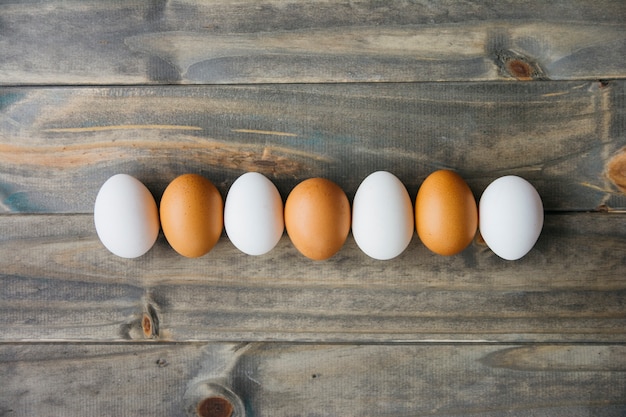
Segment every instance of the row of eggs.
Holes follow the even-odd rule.
[[[202,256],[212,249],[225,229],[227,236],[237,249],[249,255],[263,255],[275,247],[285,230],[296,249],[310,259],[323,260],[331,257],[340,250],[351,230],[356,243],[364,253],[374,259],[387,260],[398,256],[408,247],[415,229],[422,243],[433,252],[442,255],[453,255],[462,251],[470,244],[478,229],[489,248],[503,259],[514,260],[521,258],[532,249],[542,231],[544,211],[541,199],[535,188],[523,178],[511,175],[498,178],[485,189],[478,205],[467,183],[455,171],[439,170],[430,174],[419,188],[414,207],[405,187],[397,177],[386,171],[377,171],[366,177],[356,191],[351,207],[345,192],[335,182],[322,178],[310,178],[298,184],[289,194],[284,205],[276,186],[264,175],[254,172],[245,173],[232,184],[224,202],[218,189],[205,177],[195,174],[184,174],[173,180],[164,191],[159,208],[149,190],[138,179],[126,174],[115,174],[103,184],[97,195],[94,208],[94,220],[97,233],[104,246],[114,254],[128,259],[144,255],[155,243],[161,227],[170,246],[181,255],[192,258]]]

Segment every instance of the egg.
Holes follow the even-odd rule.
[[[350,231],[351,221],[350,204],[345,192],[335,183],[327,179],[321,178],[311,178],[299,183],[290,193],[285,204],[285,224],[288,236],[293,244],[300,253],[313,260],[324,260],[330,258],[341,249]]]
[[[146,253],[155,244],[159,231],[159,217],[156,203],[152,195],[145,185],[135,178],[126,174],[118,174],[109,178],[101,187],[96,197],[94,208],[94,221],[97,234],[100,240],[109,251],[118,256],[125,258],[136,258]]]
[[[544,214],[542,201],[536,189],[526,180],[518,176],[510,175],[496,179],[484,190],[479,203],[479,230],[488,247],[498,256],[507,260],[516,260],[521,258],[532,249],[539,237],[543,226]]]
[[[415,204],[415,221],[417,233],[423,244],[433,252],[442,255],[453,255],[462,251],[470,244],[474,237],[478,226],[478,208],[474,197],[470,188],[460,175],[450,170],[440,170],[432,173],[425,179],[418,191]]]
[[[264,175],[254,172],[248,172],[237,178],[228,191],[224,207],[224,225],[227,236],[236,248],[247,255],[262,255],[272,250],[279,241],[284,231],[283,208],[282,199],[275,185]]]
[[[370,257],[380,260],[387,260],[398,256],[406,249],[413,235],[414,219],[413,207],[406,188],[396,176],[386,171],[377,171],[365,178],[359,186],[354,197],[352,211],[352,234],[359,248]]]
[[[217,188],[207,179],[200,175],[194,174],[185,174],[176,178],[168,185],[163,194],[160,205],[160,216],[163,232],[170,246],[177,252],[186,257],[193,258],[203,256],[211,250],[220,238],[223,228],[223,200]]]

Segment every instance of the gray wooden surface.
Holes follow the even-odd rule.
[[[462,345],[448,344],[426,345],[297,345],[268,343],[247,345],[186,343],[182,345],[162,344],[122,345],[100,344],[29,344],[1,345],[0,350],[0,371],[6,377],[0,402],[0,415],[23,415],[89,415],[133,416],[142,415],[185,416],[184,410],[203,381],[216,381],[220,370],[211,366],[217,362],[224,362],[230,371],[228,381],[242,397],[250,415],[263,416],[427,416],[597,416],[618,417],[624,414],[623,403],[626,379],[618,377],[626,371],[626,348],[622,345]]]
[[[596,81],[516,83],[454,83],[302,85],[45,88],[4,88],[0,93],[3,111],[0,115],[0,192],[4,197],[2,211],[28,213],[42,212],[91,213],[98,188],[110,176],[122,171],[134,175],[147,184],[158,198],[169,182],[183,172],[201,172],[216,184],[224,196],[233,181],[246,170],[262,171],[276,183],[284,198],[296,183],[311,176],[325,176],[337,182],[351,197],[363,178],[375,170],[386,169],[400,177],[413,198],[424,178],[435,169],[456,169],[468,182],[478,199],[485,187],[498,176],[517,173],[535,184],[543,199],[546,210],[572,211],[593,210],[603,205],[614,209],[626,209],[626,197],[618,186],[625,179],[623,157],[609,176],[608,168],[626,144],[626,81],[617,80],[603,83]]]
[[[339,342],[408,342],[452,340],[490,342],[622,342],[626,335],[626,318],[624,314],[625,287],[626,215],[610,213],[548,215],[542,235],[534,250],[519,262],[502,261],[479,240],[458,256],[444,257],[430,253],[415,236],[407,251],[393,261],[376,261],[361,253],[351,236],[340,252],[329,261],[314,262],[300,255],[285,235],[275,250],[256,258],[241,253],[224,237],[208,255],[197,259],[183,258],[171,249],[162,235],[150,253],[136,260],[123,260],[109,253],[95,237],[92,215],[9,215],[0,217],[0,230],[4,230],[0,268],[4,272],[0,320],[2,341],[17,342],[26,340],[107,341],[144,340],[141,323],[146,311],[160,324],[154,338],[162,341],[211,340]]]
[[[427,81],[517,79],[597,79],[621,77],[626,63],[625,33],[626,5],[620,0],[525,2],[513,1],[438,1],[404,2],[251,0],[232,2],[224,0],[202,1],[132,0],[122,3],[111,0],[74,0],[41,2],[11,1],[0,4],[2,46],[0,53],[0,84],[34,84],[253,83],[379,81]]]
[[[195,1],[15,1],[0,3],[0,416],[194,415],[203,398],[228,397],[237,415],[258,416],[624,416],[626,409],[626,5],[622,1],[488,2]],[[143,180],[158,201],[165,187],[175,176],[193,171],[211,178],[224,197],[233,181],[245,171],[261,171],[276,183],[284,199],[295,184],[314,175],[333,179],[352,197],[362,178],[380,168],[395,172],[414,198],[423,179],[439,167],[459,170],[478,199],[491,180],[506,174],[522,175],[537,187],[545,203],[546,223],[536,247],[519,262],[502,261],[478,237],[462,254],[446,258],[430,253],[415,235],[405,254],[386,262],[364,256],[350,235],[343,249],[329,261],[313,262],[298,254],[286,234],[271,253],[256,258],[238,252],[224,235],[210,254],[196,260],[177,256],[161,233],[154,248],[140,259],[128,260],[112,256],[98,241],[93,224],[93,204],[100,185],[110,176],[123,171]],[[200,416],[222,416],[217,408],[205,408]]]

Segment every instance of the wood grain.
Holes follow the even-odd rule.
[[[63,415],[192,416],[209,389],[232,393],[233,406],[251,416],[621,416],[626,415],[626,4],[622,0],[468,1],[201,0],[13,0],[0,2],[0,416]],[[241,254],[224,235],[213,251],[199,259],[183,259],[170,248],[162,235],[149,253],[135,261],[114,257],[98,242],[93,223],[93,205],[98,188],[111,175],[124,171],[142,180],[158,201],[169,180],[193,171],[211,178],[224,196],[235,179],[246,171],[260,171],[274,180],[284,198],[299,181],[316,175],[331,178],[352,196],[363,177],[378,169],[390,170],[402,180],[413,198],[424,177],[438,168],[453,168],[466,178],[477,198],[492,179],[507,174],[521,175],[537,186],[546,207],[546,224],[536,247],[520,261],[506,262],[495,256],[478,236],[465,252],[449,258],[431,254],[415,237],[405,253],[388,263],[366,258],[350,236],[343,249],[329,261],[312,262],[299,255],[285,235],[273,251],[259,258]]]
[[[626,257],[626,223],[623,213],[548,214],[542,235],[535,248],[523,260],[512,262],[499,259],[479,240],[460,255],[445,258],[431,253],[415,238],[402,256],[387,262],[370,259],[359,250],[351,236],[338,255],[324,262],[313,262],[298,254],[286,235],[270,254],[254,257],[242,254],[224,237],[208,255],[192,260],[176,255],[162,236],[148,254],[135,260],[120,259],[107,251],[96,238],[92,215],[0,215],[0,230],[5,230],[0,244],[0,338],[6,342],[31,340],[100,341],[146,340],[141,324],[145,316],[158,326],[154,339],[177,341],[231,341],[404,342],[456,340],[502,342],[623,342],[625,335]]]
[[[356,345],[214,344],[207,346],[196,344],[117,345],[87,344],[2,344],[0,348],[0,374],[5,376],[0,394],[0,415],[15,416],[49,415],[184,416],[186,409],[195,405],[189,403],[194,387],[205,382],[218,382],[230,388],[241,398],[248,416],[506,416],[563,416],[583,415],[622,416],[626,411],[625,394],[626,348],[622,345],[460,345],[448,344],[426,345]]]
[[[320,347],[298,346],[277,347],[265,345],[242,356],[239,367],[246,371],[233,385],[256,406],[255,415],[309,415],[332,416],[340,415],[413,416],[417,415],[458,416],[549,416],[587,414],[617,416],[624,412],[625,381],[618,382],[618,372],[623,372],[626,351],[620,346],[480,346],[464,346],[452,345],[391,347],[387,346],[346,346]],[[614,377],[615,385],[603,384]],[[517,363],[510,368],[508,360]],[[279,399],[273,396],[280,391]]]
[[[231,182],[246,171],[261,171],[276,183],[284,199],[298,182],[315,175],[333,179],[352,197],[361,180],[375,170],[386,169],[399,176],[413,198],[425,176],[439,168],[455,169],[467,180],[477,198],[492,180],[506,174],[522,175],[537,187],[547,210],[576,211],[626,208],[626,196],[621,189],[626,159],[620,157],[626,144],[626,81],[614,81],[609,83],[587,82],[375,84],[58,88],[0,88],[0,210],[7,212],[36,213],[91,213],[99,186],[111,175],[125,171],[146,183],[158,200],[166,185],[178,175],[192,171],[211,178],[225,197]]]
[[[0,416],[32,416],[36,415],[59,416],[83,416],[90,415],[123,416],[151,415],[160,416],[184,416],[182,401],[186,385],[197,374],[203,355],[203,347],[199,345],[159,345],[143,346],[127,344],[116,345],[108,344],[1,344],[0,349],[0,374],[3,382],[0,391]]]
[[[626,8],[620,0],[533,2],[531,6],[523,2],[446,1],[400,2],[289,1],[279,0],[233,2],[216,0],[138,1],[66,1],[56,0],[43,3],[21,1],[4,2],[0,7],[0,84],[68,85],[85,84],[257,83],[387,81],[452,81],[512,79],[599,79],[624,77],[626,64]]]

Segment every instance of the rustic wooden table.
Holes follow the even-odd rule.
[[[270,0],[36,1],[16,0],[0,4],[0,416],[177,415],[227,416],[231,405],[235,416],[626,416],[626,5],[623,1],[320,1]],[[399,176],[413,199],[424,177],[438,168],[452,168],[466,178],[477,199],[490,181],[505,174],[521,175],[535,185],[545,202],[546,222],[537,246],[522,260],[511,262],[496,257],[478,237],[463,253],[448,258],[432,254],[414,237],[408,249],[396,260],[376,261],[361,253],[350,235],[344,248],[327,262],[308,261],[296,251],[285,234],[273,252],[256,258],[242,254],[224,237],[206,257],[186,260],[174,252],[161,234],[154,248],[140,259],[128,260],[111,255],[98,240],[93,223],[93,203],[99,187],[110,176],[124,171],[145,182],[158,202],[166,184],[181,173],[196,172],[212,180],[224,196],[237,176],[247,171],[261,171],[275,182],[284,198],[298,181],[320,175],[336,181],[351,198],[363,177],[382,168]]]

